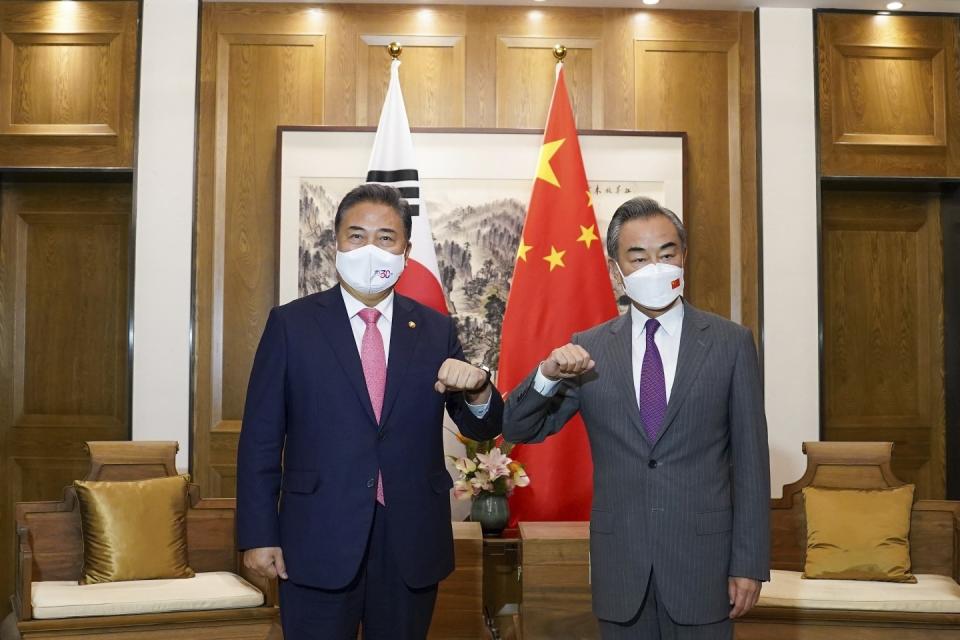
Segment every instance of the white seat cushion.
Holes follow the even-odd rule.
[[[32,607],[34,619],[48,619],[221,609],[257,607],[263,603],[263,594],[240,577],[228,572],[197,573],[194,578],[130,581],[85,585],[80,585],[73,581],[48,581],[32,583]]]
[[[917,574],[917,584],[868,581],[803,579],[800,572],[771,570],[771,582],[763,585],[758,606],[785,607],[793,608],[912,612],[921,613],[960,613],[960,585],[949,577],[930,574]]]

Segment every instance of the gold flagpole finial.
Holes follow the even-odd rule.
[[[402,53],[402,45],[398,42],[394,41],[387,45],[387,50],[392,59],[397,60],[399,59]]]
[[[567,54],[567,48],[562,44],[557,43],[553,48],[553,54],[556,60],[561,63],[564,62],[565,58]]]

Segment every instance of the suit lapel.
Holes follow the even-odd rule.
[[[611,325],[612,338],[609,350],[609,354],[612,378],[614,382],[618,387],[616,397],[627,399],[626,409],[632,423],[640,432],[644,433],[636,395],[632,361],[632,325],[631,314],[628,312]]]
[[[676,373],[663,424],[652,446],[659,442],[678,414],[680,408],[699,372],[712,345],[708,330],[709,322],[706,316],[684,301],[684,314]]]
[[[386,387],[380,422],[381,428],[385,426],[391,410],[396,400],[405,377],[405,373],[413,357],[422,331],[419,313],[414,303],[407,298],[397,295],[394,300],[393,315],[389,352]]]
[[[369,396],[357,347],[339,285],[320,294],[316,299],[317,307],[316,318],[321,328],[323,336],[327,339],[337,358],[347,379],[353,388],[372,423],[376,424],[375,416]],[[329,375],[328,371],[323,374]]]

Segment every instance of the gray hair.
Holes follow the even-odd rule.
[[[607,231],[606,244],[608,255],[615,260],[617,259],[618,246],[621,229],[625,222],[636,219],[648,219],[658,215],[666,217],[676,228],[679,238],[681,251],[685,251],[687,246],[687,232],[683,224],[677,215],[654,200],[646,197],[636,197],[620,205],[613,215]]]

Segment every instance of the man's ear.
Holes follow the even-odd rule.
[[[404,261],[406,267],[406,263],[409,259],[409,257],[411,250],[412,244],[408,239],[407,244],[407,245],[404,251]]]
[[[623,277],[621,271],[617,262],[612,258],[608,256],[607,261],[608,269],[611,277],[623,287]]]

